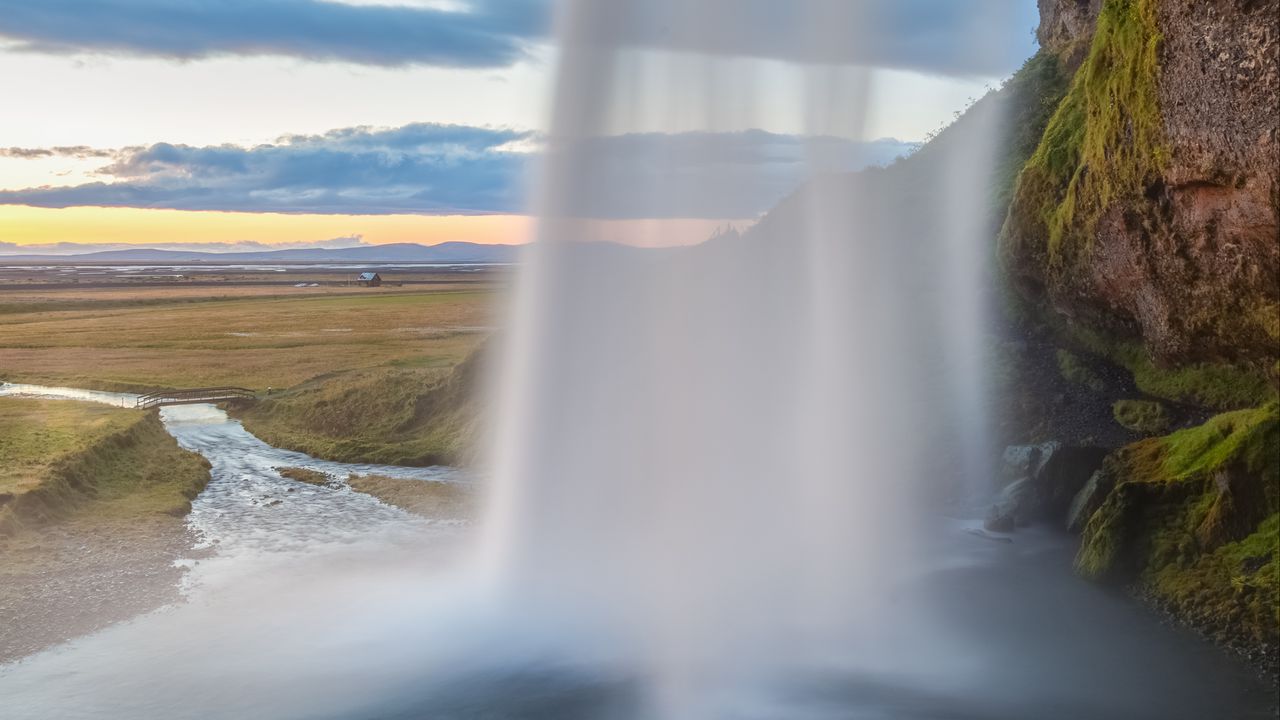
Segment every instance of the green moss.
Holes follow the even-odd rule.
[[[1115,201],[1140,196],[1148,184],[1158,177],[1167,159],[1158,100],[1158,54],[1161,38],[1156,25],[1154,0],[1107,0],[1101,9],[1091,48],[1067,95],[1050,122],[1041,143],[1026,168],[1035,177],[1031,185],[1050,195],[1041,198],[1039,217],[1048,230],[1048,249],[1051,262],[1060,262],[1065,253],[1087,249],[1101,214]],[[1084,244],[1078,248],[1063,248],[1070,241]]]
[[[1167,430],[1170,420],[1164,406],[1160,402],[1141,400],[1126,400],[1118,400],[1112,405],[1113,415],[1119,424],[1128,429],[1145,434],[1157,434]]]
[[[1139,390],[1157,398],[1219,410],[1228,410],[1259,406],[1277,399],[1276,388],[1261,371],[1251,367],[1224,363],[1194,363],[1165,368],[1158,366],[1139,342],[1113,340],[1102,333],[1076,325],[1069,326],[1052,316],[1044,318],[1058,334],[1068,337],[1092,353],[1105,358],[1130,372]]]
[[[1229,644],[1248,646],[1275,646],[1276,629],[1280,624],[1280,514],[1272,514],[1258,526],[1257,530],[1241,541],[1227,544],[1184,565],[1168,565],[1149,574],[1147,581],[1158,600],[1171,610]]]
[[[1067,380],[1075,384],[1085,387],[1094,392],[1102,392],[1105,388],[1105,383],[1093,370],[1076,355],[1069,351],[1061,349],[1057,351],[1056,356],[1060,374]]]
[[[1280,461],[1280,446],[1276,442],[1280,425],[1275,404],[1263,408],[1232,412],[1216,416],[1200,426],[1176,432],[1163,439],[1166,450],[1163,472],[1174,480],[1183,480],[1217,470],[1229,461],[1241,460],[1247,472],[1280,476],[1277,465]]]
[[[1129,445],[1107,458],[1106,469],[1118,480],[1105,501],[1089,520],[1076,561],[1077,571],[1092,579],[1136,583],[1139,588],[1192,623],[1231,643],[1276,644],[1276,514],[1280,507],[1280,408],[1275,402],[1265,407],[1220,414],[1202,425]]]
[[[1133,374],[1136,385],[1146,393],[1171,400],[1217,409],[1245,408],[1275,398],[1275,390],[1260,373],[1246,367],[1222,363],[1197,363],[1165,369],[1156,366],[1145,351],[1138,351],[1127,366]]]

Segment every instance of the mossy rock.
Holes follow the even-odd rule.
[[[1159,434],[1168,430],[1170,423],[1170,419],[1164,405],[1155,401],[1126,399],[1117,401],[1112,406],[1114,419],[1122,426],[1133,431],[1149,435]]]
[[[1280,590],[1277,586],[1277,514],[1280,510],[1280,411],[1274,402],[1266,407],[1222,414],[1197,427],[1140,441],[1114,452],[1103,467],[1116,481],[1102,505],[1089,517],[1076,563],[1077,572],[1093,580],[1132,585],[1179,617],[1230,645],[1274,648],[1280,640]]]
[[[1093,234],[1102,215],[1116,201],[1138,198],[1148,183],[1159,176],[1168,156],[1158,97],[1160,34],[1156,24],[1155,0],[1106,0],[1101,9],[1089,53],[1051,119],[1038,146],[1022,171],[1002,236],[1003,254],[1037,259],[1042,274],[1060,275],[1081,262],[1091,247]]]

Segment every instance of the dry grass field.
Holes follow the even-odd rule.
[[[329,373],[378,368],[449,368],[465,357],[488,330],[496,284],[475,277],[461,278],[443,273],[433,284],[411,284],[399,287],[357,288],[334,285],[298,288],[287,285],[181,285],[146,287],[0,289],[0,380],[121,391],[225,385],[242,386],[257,390],[288,388]]]

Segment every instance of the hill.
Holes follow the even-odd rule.
[[[18,255],[0,256],[0,262],[43,262],[61,264],[92,263],[266,263],[289,262],[309,263],[332,262],[395,262],[418,263],[512,263],[518,258],[519,245],[493,245],[456,241],[429,245],[403,243],[337,248],[286,249],[269,251],[223,253],[145,248],[99,251],[73,255]]]

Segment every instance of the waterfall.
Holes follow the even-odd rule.
[[[570,619],[625,655],[657,718],[709,717],[723,692],[864,659],[876,647],[878,667],[913,662],[910,647],[886,654],[882,634],[900,608],[891,588],[920,561],[916,539],[927,501],[943,487],[986,482],[981,340],[984,334],[985,198],[977,182],[996,142],[993,112],[929,178],[904,181],[888,170],[871,177],[849,177],[826,151],[832,138],[863,139],[878,75],[860,63],[857,48],[876,41],[882,8],[873,3],[803,2],[778,10],[767,2],[566,2],[558,24],[559,70],[545,159],[535,191],[539,228],[514,292],[510,330],[502,347],[486,555],[503,597],[527,617]],[[723,186],[693,187],[679,181],[685,162],[717,160],[715,137],[772,124],[791,126],[805,138],[804,186],[749,231],[683,249],[645,250],[602,242],[625,216],[618,208],[689,206],[754,192],[770,180],[749,167]],[[639,132],[690,132],[681,153],[654,154],[627,168],[600,150],[604,138]],[[679,220],[645,221],[642,244],[662,245]],[[923,207],[910,182],[927,187]]]

